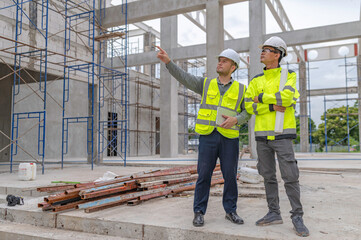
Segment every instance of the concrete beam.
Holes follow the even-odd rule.
[[[361,37],[361,30],[357,31],[356,29],[361,29],[361,21],[355,21],[357,22],[352,22],[332,25],[285,32],[274,34],[267,34],[261,39],[266,39],[275,35],[279,36],[285,40],[288,46],[308,44],[346,39],[358,38]],[[200,44],[181,48],[171,49],[174,53],[174,60],[192,59],[206,57],[206,44]],[[150,52],[148,53],[143,53],[128,56],[128,65],[133,66],[158,63],[159,61],[155,56],[155,52]],[[249,52],[250,48],[250,38],[240,38],[238,39],[227,40],[223,43],[225,48],[231,48],[238,52]],[[122,66],[119,61],[116,60],[114,66]],[[264,41],[257,42],[258,46]],[[255,41],[253,38],[251,42]]]
[[[307,91],[307,95],[310,94],[310,96],[322,96],[327,95],[325,96],[332,95],[345,95],[346,93],[346,88],[328,88],[324,89],[317,89],[309,90]],[[347,93],[350,94],[357,94],[358,92],[358,87],[348,87],[347,89]]]
[[[171,16],[204,9],[206,8],[206,4],[209,0],[171,0],[173,1],[165,0],[148,0],[146,1],[140,1],[132,2],[127,4],[127,13],[128,17],[127,21],[129,25],[130,24],[148,20],[156,19]],[[118,14],[122,12],[122,5],[118,5],[105,9],[105,17],[103,21],[103,27],[112,27],[124,25],[125,21],[125,17],[124,14]],[[218,0],[221,5],[234,4],[232,3],[243,2],[247,0]]]

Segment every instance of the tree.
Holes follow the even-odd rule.
[[[326,119],[327,125],[326,123],[327,133],[327,140],[329,145],[333,145],[337,144],[346,146],[348,142],[347,141],[347,111],[346,106],[335,108],[329,109],[325,112],[327,117]],[[349,113],[350,145],[357,145],[359,137],[358,122],[358,108],[354,106],[355,107],[349,107],[348,110]],[[325,126],[324,122],[318,125],[318,129],[315,134],[315,138],[317,138],[319,142],[321,147],[325,147]],[[320,119],[324,121],[324,115],[322,115]]]
[[[300,143],[300,118],[298,115],[296,118],[296,125],[297,137],[294,141],[295,144]],[[313,120],[311,118],[311,128],[312,132],[311,130],[312,136],[312,143],[318,143],[318,139],[314,139],[315,134],[316,130],[316,126]],[[309,124],[309,122],[306,123]]]
[[[248,130],[248,124],[245,124],[240,127],[240,131],[238,132],[240,132],[239,141],[241,148],[242,146],[243,145],[248,145],[249,141]]]

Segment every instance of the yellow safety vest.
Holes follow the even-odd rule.
[[[241,112],[241,105],[244,95],[246,89],[244,85],[236,81],[234,81],[228,90],[227,90],[222,97],[218,87],[217,78],[210,80],[206,78],[204,81],[202,97],[201,103],[196,122],[195,131],[202,135],[209,135],[213,131],[216,126],[217,109],[218,107],[227,109],[236,112],[234,113]],[[217,129],[224,137],[231,138],[235,138],[239,137],[239,125],[236,125],[229,129],[222,128],[217,125]]]

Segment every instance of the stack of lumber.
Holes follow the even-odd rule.
[[[117,177],[113,180],[100,182],[92,182],[80,184],[68,184],[60,186],[46,187],[37,188],[38,191],[47,192],[64,191],[44,198],[44,202],[39,203],[38,207],[45,211],[50,211],[57,212],[72,209],[84,209],[85,212],[89,213],[116,206],[126,203],[130,205],[135,205],[147,200],[163,196],[172,196],[180,194],[181,192],[195,190],[195,183],[197,179],[197,166],[189,166],[185,167],[177,167],[168,169],[147,171],[133,174],[134,175]],[[211,186],[218,184],[223,184],[224,180],[221,173],[219,164],[217,165],[212,176]]]

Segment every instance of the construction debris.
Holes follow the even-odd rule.
[[[239,175],[240,175],[239,179],[243,182],[248,183],[254,183],[252,184],[260,183],[263,179],[261,175],[260,176],[258,172],[256,169],[250,168],[245,165],[246,166],[241,166],[238,170]]]
[[[136,205],[144,201],[163,196],[165,197],[178,195],[185,191],[190,191],[195,189],[195,182],[197,178],[197,166],[178,167],[161,170],[158,169],[150,171],[137,173],[129,176],[118,176],[114,179],[106,181],[75,184],[69,184],[61,186],[45,187],[38,188],[38,191],[45,191],[49,192],[64,191],[64,192],[49,196],[44,198],[44,202],[39,203],[38,207],[45,211],[51,211],[56,212],[71,209],[83,209],[88,213],[97,211],[120,205],[126,203],[129,205]],[[215,167],[212,179],[211,186],[224,183],[219,164]]]

